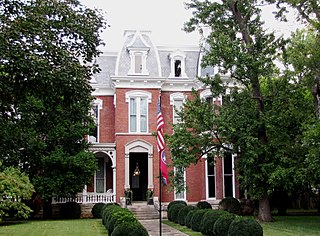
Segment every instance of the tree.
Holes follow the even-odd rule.
[[[0,172],[0,222],[4,217],[9,216],[9,212],[12,212],[12,217],[21,218],[28,218],[32,210],[22,201],[30,198],[34,190],[33,186],[30,182],[28,176],[23,173],[18,169],[13,167],[8,167]]]
[[[225,74],[229,73],[231,77],[243,86],[247,88],[248,94],[255,102],[255,107],[251,115],[253,117],[254,125],[253,131],[255,132],[253,146],[247,148],[246,152],[259,163],[270,163],[270,155],[267,151],[268,138],[266,130],[266,123],[264,119],[265,107],[265,103],[261,91],[260,78],[270,78],[274,72],[275,67],[273,61],[277,51],[281,45],[281,40],[277,40],[273,33],[266,33],[263,28],[263,24],[260,18],[260,14],[261,10],[257,7],[259,1],[251,0],[240,1],[232,0],[224,0],[220,2],[202,1],[193,0],[187,7],[194,9],[193,16],[186,25],[186,31],[192,31],[198,28],[202,31],[205,26],[209,33],[206,42],[209,46],[209,50],[206,50],[203,59],[203,66],[219,67],[219,73]],[[258,191],[259,197],[259,218],[264,221],[272,221],[266,182],[262,180]],[[261,169],[256,171],[263,171]]]
[[[21,166],[22,170],[29,175],[37,193],[45,199],[50,199],[54,195],[62,195],[75,194],[83,189],[84,184],[88,183],[96,168],[94,155],[87,151],[89,145],[85,138],[88,131],[94,124],[89,112],[92,106],[93,97],[91,95],[92,89],[89,83],[91,75],[99,70],[93,61],[100,53],[97,47],[103,43],[98,33],[106,26],[101,12],[85,8],[76,0],[5,0],[0,2],[0,123],[2,131],[0,135],[0,157],[4,166]]]

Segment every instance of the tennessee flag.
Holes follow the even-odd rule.
[[[164,149],[165,145],[164,140],[164,133],[163,131],[164,123],[161,111],[161,101],[159,96],[158,105],[157,125],[157,147],[160,159],[160,167],[161,175],[163,179],[163,182],[166,186],[168,183],[168,174],[166,160]]]

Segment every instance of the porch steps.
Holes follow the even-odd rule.
[[[127,208],[132,212],[133,212],[138,220],[144,220],[159,219],[159,214],[158,212],[153,205],[147,205],[146,202],[135,202],[131,204],[133,205],[127,205]]]

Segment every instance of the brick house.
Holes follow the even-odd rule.
[[[178,47],[166,47],[154,45],[151,39],[151,31],[125,31],[123,44],[119,52],[105,52],[96,60],[102,70],[92,78],[91,83],[94,90],[93,94],[95,98],[93,113],[96,119],[97,128],[90,133],[89,140],[92,144],[90,149],[96,156],[99,169],[92,179],[92,184],[84,189],[81,202],[105,202],[114,201],[119,202],[124,195],[125,189],[131,189],[133,193],[133,201],[146,201],[146,190],[152,189],[157,200],[159,194],[159,160],[154,133],[157,125],[157,113],[158,99],[161,93],[161,108],[165,124],[164,133],[172,134],[172,123],[178,122],[179,118],[175,113],[174,107],[178,108],[182,106],[185,99],[191,95],[192,88],[198,90],[201,96],[206,99],[211,98],[210,90],[204,88],[202,84],[197,80],[197,76],[201,76],[212,73],[212,68],[201,68],[200,64],[201,58],[200,48],[196,46]],[[170,191],[165,186],[162,190],[162,201],[167,203],[173,200],[185,200],[191,204],[203,200],[214,203],[228,196],[239,197],[239,189],[234,166],[234,156],[230,155],[216,160],[215,166],[209,165],[204,157],[197,165],[193,165],[186,169],[184,176],[188,191],[179,193]],[[167,161],[170,162],[170,153],[167,147],[166,152]],[[221,98],[213,98],[214,102],[221,105]],[[133,173],[136,168],[141,172],[137,177]]]

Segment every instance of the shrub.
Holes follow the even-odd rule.
[[[191,222],[191,229],[194,231],[200,232],[200,225],[204,214],[208,211],[212,211],[213,210],[205,209],[200,209],[196,211],[195,212],[192,217]]]
[[[167,210],[168,212],[171,207],[172,206],[176,204],[182,204],[186,205],[188,204],[184,201],[180,200],[175,200],[177,201],[173,201],[169,203],[167,207]]]
[[[193,210],[189,211],[185,219],[185,226],[186,226],[191,229],[192,218],[196,211],[200,210],[196,208]]]
[[[114,212],[109,216],[110,218],[108,221],[107,226],[108,234],[111,235],[116,226],[125,222],[137,222],[136,218],[134,217],[133,213],[126,209],[120,208],[121,210],[116,211]]]
[[[219,209],[227,211],[231,213],[233,213],[239,215],[241,214],[241,205],[239,201],[235,198],[231,197],[227,197],[227,198],[222,199],[219,204]]]
[[[213,234],[211,235],[222,236],[228,236],[228,232],[230,224],[231,224],[236,217],[234,214],[223,214],[225,215],[220,215],[220,216],[215,222],[213,228]]]
[[[105,205],[104,203],[98,203],[94,205],[91,212],[94,218],[101,218],[102,216],[102,211]]]
[[[211,204],[206,201],[199,201],[197,204],[197,208],[202,209],[212,209],[212,208]]]
[[[178,215],[180,210],[184,207],[186,206],[183,204],[176,204],[172,206],[171,206],[168,212],[168,220],[172,221],[176,223],[178,223]]]
[[[194,206],[190,205],[188,206],[186,206],[180,209],[178,216],[178,223],[183,226],[185,225],[185,223],[186,217],[189,212],[190,211],[196,209]]]
[[[253,219],[251,219],[240,217],[236,217],[232,222],[229,227],[228,234],[228,236],[263,236],[263,230],[261,226],[258,222]]]
[[[79,219],[81,215],[81,209],[80,204],[79,204],[75,202],[67,202],[61,205],[60,214],[63,219]]]
[[[146,229],[138,222],[123,222],[125,223],[118,224],[115,228],[111,235],[112,236],[147,236],[149,235]]]
[[[220,210],[210,210],[212,211],[208,211],[203,215],[202,220],[200,224],[200,232],[205,235],[214,235],[213,231],[213,227],[218,218],[223,215],[228,214],[229,214],[228,212]]]
[[[107,224],[109,216],[115,211],[121,210],[121,207],[117,205],[108,205],[108,204],[103,207],[102,218],[102,220],[103,226],[104,224],[107,229]]]

